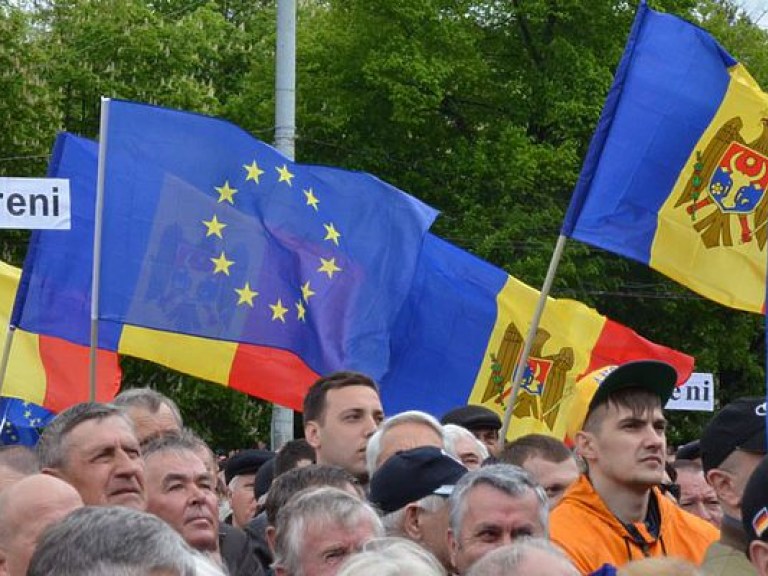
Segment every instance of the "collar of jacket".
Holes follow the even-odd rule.
[[[742,525],[741,521],[724,514],[721,524],[720,543],[746,553],[748,545],[747,537]]]

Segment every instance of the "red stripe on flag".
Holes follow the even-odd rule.
[[[309,386],[320,377],[312,370],[294,353],[279,349],[241,344],[235,353],[229,377],[229,387],[298,411],[302,409],[303,399]]]
[[[592,352],[589,366],[583,374],[588,374],[607,365],[619,365],[632,360],[651,359],[664,361],[674,366],[678,374],[678,385],[686,381],[693,371],[694,361],[693,357],[662,345],[656,344],[642,337],[632,330],[614,321],[607,319]]]
[[[77,403],[88,401],[90,396],[89,373],[89,351],[87,347],[71,343],[61,339],[47,336],[39,335],[39,352],[46,375],[46,388],[44,406],[55,412],[59,412]],[[121,373],[117,353],[104,350],[97,350],[97,372],[96,401],[109,402],[114,398],[120,387]]]

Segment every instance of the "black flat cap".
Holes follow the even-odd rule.
[[[247,474],[256,473],[261,467],[264,464],[275,456],[274,452],[264,450],[252,449],[246,449],[238,452],[227,460],[224,467],[225,479],[227,486],[233,478],[240,475]]]
[[[496,412],[482,406],[472,405],[467,405],[452,410],[443,415],[440,421],[443,424],[453,424],[458,425],[470,430],[485,428],[497,430],[501,428],[502,424],[500,417]]]

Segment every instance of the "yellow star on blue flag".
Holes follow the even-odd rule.
[[[33,446],[38,442],[40,430],[52,420],[55,415],[47,409],[28,402],[15,398],[1,397],[0,402],[0,445],[12,445],[19,444]]]

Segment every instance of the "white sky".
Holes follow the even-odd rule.
[[[751,16],[753,20],[764,28],[768,28],[768,0],[737,0],[737,4],[743,8]]]

